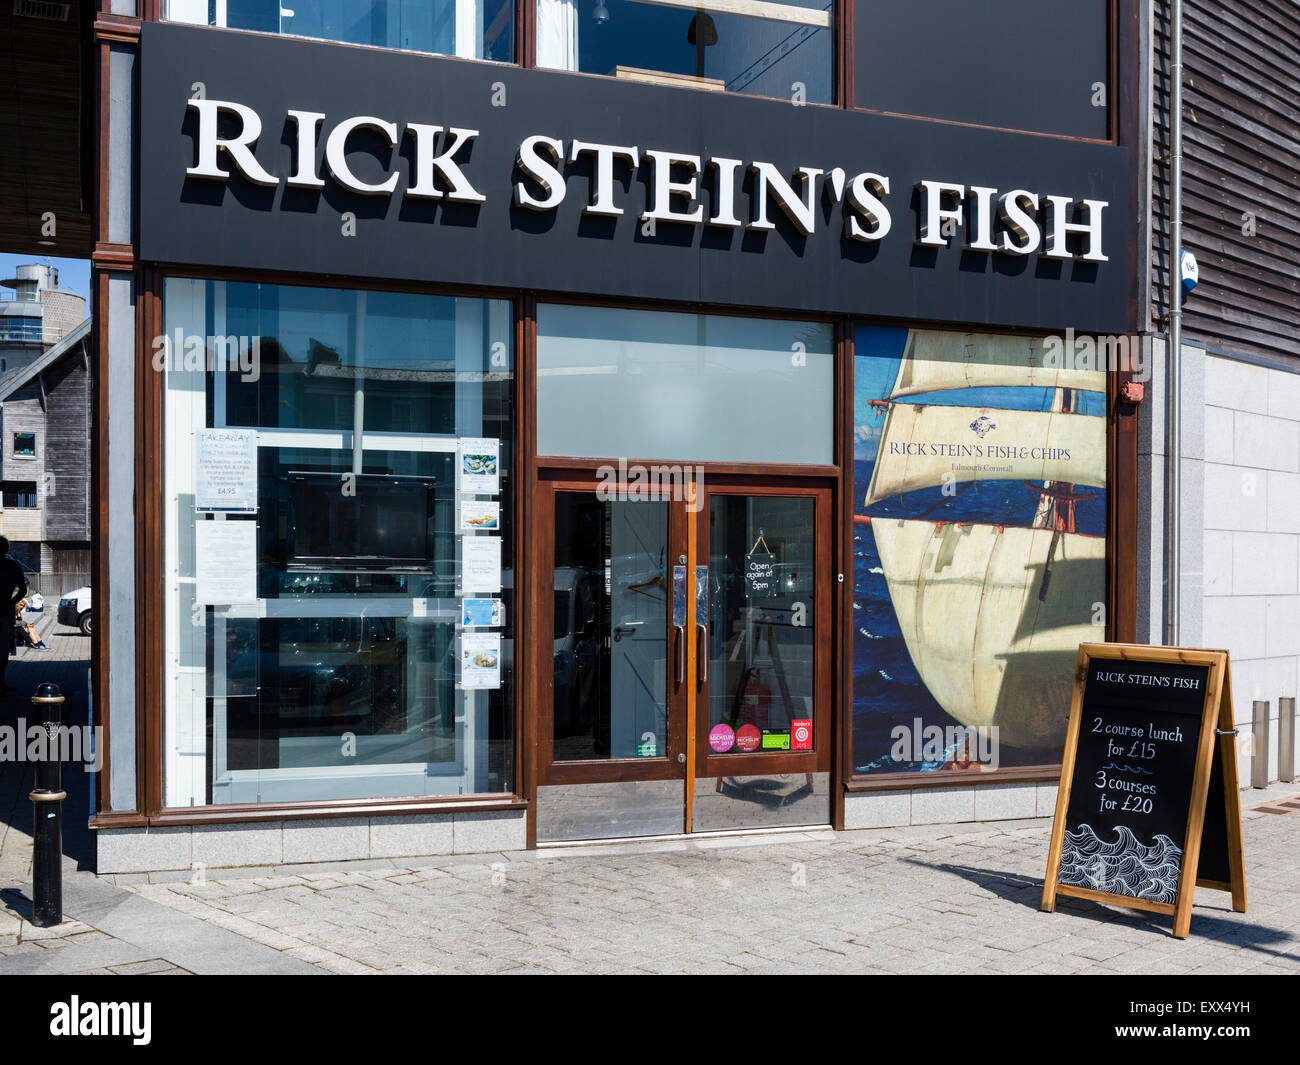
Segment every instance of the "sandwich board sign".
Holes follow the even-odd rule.
[[[1233,911],[1245,912],[1246,904],[1236,751],[1228,652],[1121,644],[1082,644],[1079,650],[1041,909],[1052,913],[1058,894],[1173,915],[1173,936],[1186,939],[1190,924],[1194,888],[1198,885],[1231,892]]]

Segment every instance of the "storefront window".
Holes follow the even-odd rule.
[[[720,462],[832,464],[833,330],[830,324],[546,304],[538,307],[538,452],[553,456],[614,456]]]
[[[455,56],[513,62],[513,0],[164,0],[164,17],[172,21]]]
[[[825,103],[832,102],[833,4],[827,0],[786,0],[780,3],[745,4],[727,0],[702,5],[684,0],[537,0],[537,65],[546,68],[586,72],[661,85],[673,85],[790,99],[798,102]]]
[[[504,792],[513,788],[513,635],[511,538],[512,318],[508,302],[171,278],[164,285],[164,331],[154,361],[165,373],[166,806]]]
[[[855,333],[853,676],[853,765],[858,775],[962,769],[972,771],[1060,763],[1077,646],[1105,639],[1106,481],[1105,371],[1052,367],[1045,339],[871,327]]]

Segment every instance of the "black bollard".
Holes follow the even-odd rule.
[[[32,923],[37,927],[52,927],[62,922],[62,801],[67,796],[61,785],[61,770],[59,737],[64,697],[57,685],[48,682],[40,685],[31,701],[38,711],[42,711],[47,740],[45,755],[35,766],[35,789],[29,794],[34,806],[33,914]]]

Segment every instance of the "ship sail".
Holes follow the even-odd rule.
[[[1043,338],[1004,336],[989,334],[912,330],[909,335],[894,386],[888,398],[975,387],[1006,387],[1069,388],[1082,390],[1105,391],[1105,377],[1094,369],[1044,367],[1045,346]]]
[[[1039,480],[1104,485],[1106,472],[1105,420],[1099,417],[1054,411],[1022,411],[992,408],[891,403],[883,426],[876,459],[865,502],[867,506],[890,496],[947,483],[980,480]]]
[[[937,702],[960,723],[977,728],[998,725],[1000,741],[1012,746],[1031,745],[1060,732],[1067,712],[1078,643],[1104,639],[1104,622],[1094,621],[1093,601],[1104,584],[1105,538],[1051,530],[875,517],[870,524],[897,617],[912,662]]]

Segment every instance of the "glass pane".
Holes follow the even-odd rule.
[[[499,423],[481,435],[509,436],[500,431],[500,412],[506,403],[510,376],[484,360],[484,348],[505,351],[510,340],[511,316],[506,302],[438,296],[297,287],[234,282],[214,285],[210,307],[211,327],[203,330],[231,341],[221,352],[253,347],[251,368],[224,375],[225,421],[228,425],[276,428],[351,429],[355,418],[355,395],[358,384],[365,386],[364,425],[365,431],[470,435],[465,418]],[[176,349],[184,345],[169,337]]]
[[[537,0],[537,65],[662,84],[677,84],[828,104],[832,98],[832,4],[824,0],[786,0],[766,5],[764,19],[651,0]]]
[[[512,581],[511,530],[465,530],[458,500],[498,504],[497,526],[507,525],[511,507],[511,314],[506,302],[168,278],[164,284],[165,484],[166,806],[503,792],[513,787],[513,609],[492,623],[493,610],[475,609],[481,628],[467,629],[463,595],[507,598]],[[211,513],[199,509],[200,471],[213,475],[212,440],[243,439],[253,429],[247,491],[256,513]],[[460,438],[495,440],[499,451],[497,492],[470,491],[458,477]],[[469,538],[496,538],[501,550],[500,587],[461,587],[461,564]],[[214,588],[205,562],[241,530],[251,530],[224,565],[237,574],[247,567],[247,591]],[[492,659],[486,674],[465,671],[468,652]],[[500,638],[495,647],[465,647],[474,634]]]
[[[207,0],[164,0],[164,18],[174,21],[448,55],[513,62],[513,0],[224,0],[213,5]]]
[[[710,629],[708,673],[710,748],[716,754],[811,750],[814,683],[815,500],[808,497],[713,495],[710,502]]]
[[[833,463],[833,332],[830,324],[543,304],[538,311],[538,428],[540,453],[561,456],[612,456],[699,461]]]
[[[555,498],[554,760],[558,761],[666,756],[667,690],[667,553],[668,503],[652,501],[602,501],[592,492],[559,492]]]

